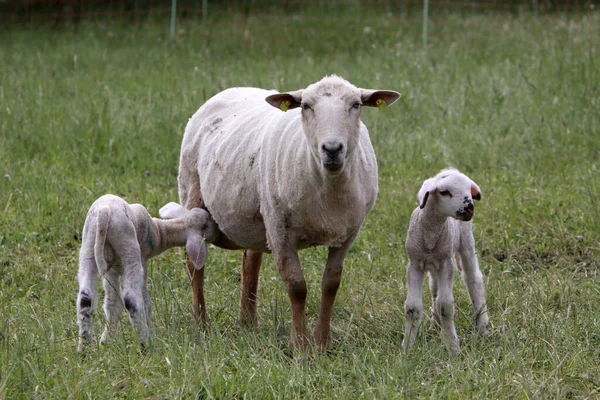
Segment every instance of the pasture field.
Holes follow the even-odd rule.
[[[12,29],[0,35],[0,399],[55,398],[200,398],[343,398],[600,398],[600,13],[543,16],[498,14],[434,17],[430,24],[429,50],[421,49],[420,16],[366,14],[231,17],[207,23],[188,21],[179,25],[176,40],[169,40],[167,25],[150,22],[142,25],[84,24],[76,30]],[[77,258],[81,231],[88,207],[100,194],[113,193],[145,205],[154,216],[162,205],[177,198],[177,174],[180,145],[186,121],[208,97],[230,86],[254,86],[287,90],[299,89],[333,72],[362,87],[398,90],[403,97],[385,110],[363,109],[380,168],[380,195],[348,257],[332,320],[333,351],[308,357],[292,353],[287,346],[290,324],[289,302],[270,256],[266,256],[260,277],[258,326],[250,331],[237,325],[241,253],[210,248],[206,269],[206,294],[211,326],[205,330],[190,318],[191,294],[182,249],[170,251],[150,261],[150,292],[154,302],[156,335],[148,352],[140,355],[124,313],[117,341],[78,355],[75,311]],[[455,285],[456,321],[462,352],[454,357],[442,346],[440,333],[426,315],[416,345],[408,355],[401,351],[406,258],[403,247],[407,226],[421,182],[448,165],[458,167],[481,186],[483,198],[476,206],[475,235],[486,287],[493,335],[483,338],[474,333],[467,293],[458,278]],[[326,249],[318,248],[300,252],[309,291],[307,310],[311,330],[317,317]],[[99,340],[104,318],[98,308],[95,336]]]

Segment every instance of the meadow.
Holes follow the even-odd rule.
[[[420,15],[371,13],[232,16],[202,22],[192,20],[179,24],[176,38],[170,41],[166,23],[84,23],[76,30],[13,28],[0,35],[0,399],[57,398],[316,398],[600,398],[600,45],[600,14],[480,14],[434,16],[430,22],[429,48],[421,48]],[[135,336],[123,313],[118,338],[108,346],[96,346],[83,356],[78,353],[75,311],[77,258],[82,227],[88,207],[100,194],[113,193],[145,205],[154,216],[166,202],[177,200],[177,173],[181,140],[187,119],[212,95],[230,86],[257,86],[285,91],[302,88],[333,72],[361,87],[398,90],[403,97],[385,110],[364,109],[362,119],[369,128],[379,165],[379,197],[349,255],[334,308],[332,331],[335,347],[330,352],[307,357],[290,351],[287,344],[290,327],[289,302],[271,257],[266,255],[260,278],[257,328],[249,330],[238,326],[241,253],[210,248],[206,269],[206,294],[211,327],[206,330],[191,318],[191,294],[183,250],[172,250],[150,261],[149,286],[154,305],[156,336],[144,355],[135,347]],[[474,219],[476,243],[485,280],[492,335],[482,338],[473,330],[467,293],[459,279],[455,281],[456,323],[463,351],[455,357],[445,349],[428,309],[415,346],[409,354],[402,353],[403,305],[406,294],[404,241],[410,213],[417,205],[416,194],[423,180],[447,166],[456,166],[480,185],[483,194]],[[316,248],[300,252],[308,288],[307,311],[311,330],[318,312],[326,249]],[[99,340],[104,318],[98,307],[95,336]]]

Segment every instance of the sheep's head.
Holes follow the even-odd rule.
[[[400,94],[394,91],[361,89],[356,87],[342,78],[335,76],[328,76],[304,89],[291,92],[274,94],[267,97],[266,101],[273,106],[285,112],[289,109],[300,108],[302,117],[303,128],[313,155],[318,161],[326,173],[336,175],[344,169],[346,159],[351,155],[358,142],[360,131],[360,113],[363,106],[377,107],[382,108],[394,102],[399,98]]]
[[[435,206],[440,214],[444,216],[451,217],[464,221],[470,221],[474,214],[474,207],[473,200],[481,200],[481,193],[478,185],[465,175],[454,169],[448,169],[442,171],[434,177],[426,180],[423,184],[419,192],[419,203],[422,210],[429,201],[431,207]]]
[[[205,241],[214,241],[218,235],[218,228],[216,223],[205,209],[195,208],[189,210],[177,203],[171,202],[159,209],[159,217],[171,219],[177,218],[182,220],[185,228],[185,232],[186,242],[185,247],[189,258],[192,262],[197,270],[202,269],[206,259],[207,252]]]

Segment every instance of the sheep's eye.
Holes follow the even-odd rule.
[[[443,196],[447,196],[452,197],[452,193],[451,195],[450,191],[446,190],[438,192]]]
[[[353,104],[352,107],[352,108],[357,109],[360,107],[360,103],[357,102]]]
[[[301,105],[303,110],[310,110],[311,108],[308,104],[304,103]]]

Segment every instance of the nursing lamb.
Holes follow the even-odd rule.
[[[176,203],[169,203],[159,210],[161,217],[170,219],[162,220],[151,217],[141,204],[129,204],[118,196],[112,195],[104,195],[95,201],[89,209],[83,229],[78,272],[79,291],[76,304],[80,338],[78,350],[82,350],[85,344],[92,342],[93,326],[92,316],[97,300],[97,278],[101,275],[105,294],[104,309],[107,325],[100,341],[104,342],[117,331],[119,316],[124,305],[128,313],[132,325],[139,330],[139,340],[142,345],[146,345],[151,327],[151,302],[147,288],[147,259],[157,255],[174,246],[185,246],[193,266],[197,269],[202,269],[206,255],[206,247],[204,240],[214,239],[217,233],[216,225],[206,210],[198,209],[189,210]]]
[[[338,76],[328,76],[304,89],[285,93],[253,88],[234,88],[225,90],[208,100],[193,116],[186,127],[182,145],[178,180],[180,201],[186,208],[205,207],[219,226],[220,236],[212,243],[226,249],[245,249],[242,262],[242,286],[240,318],[243,324],[255,321],[258,279],[263,253],[271,252],[291,302],[292,320],[291,345],[308,351],[305,315],[306,284],[296,250],[319,245],[329,246],[329,254],[322,282],[321,309],[314,333],[317,348],[324,349],[330,345],[330,323],[333,304],[340,282],[344,259],[366,216],[375,203],[378,189],[377,164],[367,129],[360,119],[362,106],[383,108],[397,100],[400,95],[395,91],[359,89]],[[206,320],[203,287],[204,274],[188,264],[193,277],[192,285],[194,312]]]

